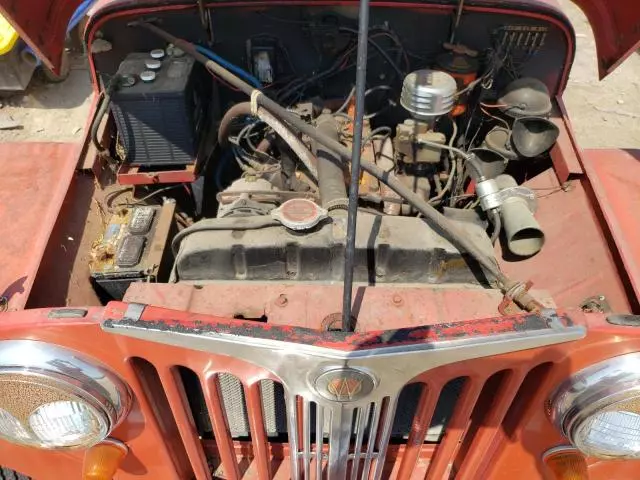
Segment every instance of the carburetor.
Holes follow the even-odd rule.
[[[430,126],[427,122],[419,121],[412,119],[407,119],[396,127],[395,148],[400,160],[405,163],[419,163],[436,164],[440,162],[441,156],[441,149],[427,145],[429,143],[445,144],[446,138],[444,134],[431,130]]]

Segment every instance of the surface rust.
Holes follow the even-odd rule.
[[[0,166],[2,173],[0,177],[0,255],[2,262],[0,270],[0,296],[5,297],[8,303],[7,310],[12,311],[24,308],[69,186],[71,182],[76,161],[77,145],[60,143],[0,143]]]
[[[381,331],[357,332],[325,331],[293,326],[272,325],[265,323],[221,318],[168,310],[155,307],[147,307],[139,320],[135,320],[124,318],[125,304],[113,302],[106,308],[104,323],[105,327],[129,326],[144,329],[195,335],[222,334],[257,339],[272,340],[345,350],[366,349],[417,344],[427,342],[438,342],[473,337],[541,330],[548,328],[547,318],[532,314],[492,318]],[[567,326],[572,325],[570,317],[560,315],[559,319]]]

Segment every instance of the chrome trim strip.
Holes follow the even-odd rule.
[[[316,405],[316,448],[315,452],[316,464],[316,478],[321,480],[322,476],[323,452],[324,434],[324,407],[321,405]]]
[[[345,480],[348,462],[351,457],[357,466],[362,444],[358,445],[358,451],[352,456],[349,451],[353,415],[356,408],[365,411],[373,404],[373,415],[361,478],[368,479],[375,458],[374,479],[381,479],[398,397],[403,387],[416,376],[437,367],[463,361],[558,344],[578,340],[586,336],[586,328],[579,326],[564,327],[550,317],[547,329],[482,336],[477,336],[405,346],[395,346],[348,352],[275,340],[256,339],[214,332],[194,332],[166,329],[142,322],[128,323],[109,322],[102,325],[105,331],[138,339],[231,357],[251,363],[272,372],[286,388],[292,479],[308,478],[311,458],[317,458],[316,472],[322,472],[322,428],[317,428],[330,414],[328,472],[330,480]],[[324,371],[347,368],[369,372],[376,379],[375,388],[355,401],[341,403],[329,400],[318,393],[314,381]],[[310,402],[316,403],[316,452],[310,453]],[[296,395],[304,400],[303,439],[299,438]],[[356,434],[362,442],[368,416],[363,413],[360,417]],[[384,397],[390,398],[384,418],[380,418]],[[374,439],[380,421],[382,425],[380,439]],[[305,463],[301,470],[300,459]]]
[[[356,421],[356,439],[352,464],[351,480],[357,480],[357,476],[359,468],[361,456],[361,452],[364,435],[367,424],[370,414],[371,404],[369,404],[363,408],[359,408]]]
[[[332,424],[330,429],[328,471],[331,479],[340,479],[344,480],[346,476],[349,457],[349,450],[354,409],[343,404],[333,405],[332,409]]]
[[[392,428],[397,406],[397,395],[389,399],[386,411],[384,413],[384,421],[380,437],[377,441],[378,447],[378,455],[376,461],[374,474],[372,478],[375,480],[381,479],[383,471],[388,445],[392,431]]]
[[[304,479],[310,479],[311,448],[311,437],[310,426],[311,422],[310,407],[310,402],[304,398],[303,403],[303,445]]]
[[[373,412],[369,435],[362,476],[363,479],[368,479],[370,472],[373,459],[378,457],[375,451],[376,436],[383,404],[382,402],[373,404]]]
[[[288,392],[286,394],[286,407],[288,422],[288,427],[290,450],[291,472],[291,480],[300,480],[300,474],[299,444],[298,433],[298,421],[296,395]]]

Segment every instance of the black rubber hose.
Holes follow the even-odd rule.
[[[107,113],[111,104],[112,94],[119,88],[120,76],[116,74],[113,78],[105,91],[95,115],[92,121],[90,132],[92,142],[97,150],[98,154],[104,156],[109,156],[109,149],[103,146],[99,138],[98,139],[100,125],[104,117]]]
[[[108,111],[111,101],[111,96],[105,93],[101,99],[98,109],[93,119],[90,132],[92,141],[99,155],[105,156],[109,154],[109,149],[104,147],[98,137],[99,133],[99,128],[102,120]]]
[[[227,147],[229,144],[229,138],[233,121],[239,117],[252,115],[250,103],[246,102],[238,103],[228,109],[222,118],[218,130],[218,143],[223,147]]]
[[[495,278],[505,292],[510,291],[522,283],[511,279],[501,272],[494,259],[485,255],[476,244],[461,232],[443,215],[407,187],[391,173],[384,171],[371,162],[361,160],[361,168],[388,186],[399,195],[455,245],[468,253],[489,273]],[[203,64],[213,74],[236,87],[248,96],[253,97],[254,101],[298,130],[337,153],[345,161],[351,161],[351,150],[321,132],[281,106],[221,66],[198,53],[192,44],[174,36],[152,24],[146,23],[140,23],[140,25],[181,49]],[[530,309],[535,300],[529,295],[522,294],[519,298],[515,299],[522,308]]]
[[[327,209],[341,205],[346,206],[348,202],[344,175],[344,165],[339,156],[334,152],[318,142],[314,141],[313,149],[317,159],[317,173],[320,198],[322,206]],[[318,131],[338,141],[339,137],[339,131],[337,123],[334,117],[330,114],[323,114],[318,119],[316,123]]]
[[[202,220],[187,228],[177,233],[173,239],[171,246],[174,257],[178,255],[180,244],[184,238],[194,233],[208,231],[220,231],[227,230],[231,231],[248,230],[252,230],[277,226],[281,225],[278,221],[268,216],[253,216],[249,217],[231,217]]]

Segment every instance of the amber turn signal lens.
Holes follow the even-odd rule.
[[[83,469],[83,480],[112,480],[122,461],[128,452],[127,446],[117,440],[107,439],[102,442],[88,449],[85,454]]]
[[[555,480],[588,480],[588,467],[584,456],[576,449],[572,447],[557,447],[546,452],[544,456],[544,462],[548,469],[549,473],[549,478]]]

